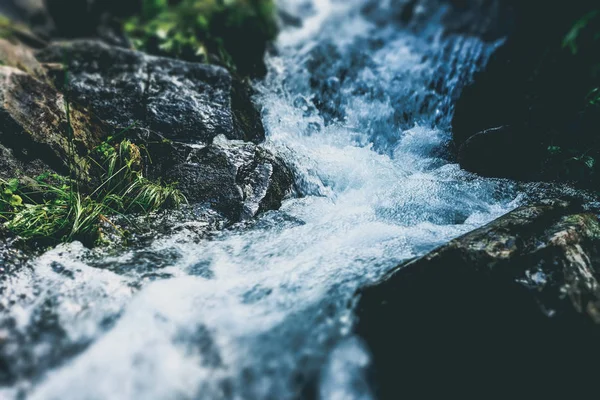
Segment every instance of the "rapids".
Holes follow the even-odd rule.
[[[285,25],[267,60],[269,75],[255,85],[268,136],[265,146],[284,158],[296,175],[296,190],[277,212],[268,212],[256,220],[205,233],[205,221],[181,221],[177,229],[148,241],[143,247],[87,250],[80,243],[58,246],[0,279],[0,372],[0,399],[70,400],[105,399],[268,399],[320,398],[324,400],[371,399],[373,392],[366,375],[370,358],[365,346],[352,334],[354,292],[401,262],[417,256],[518,206],[520,195],[513,182],[480,178],[460,170],[448,155],[452,104],[460,90],[484,63],[497,44],[485,44],[474,37],[444,36],[439,21],[442,10],[433,14],[428,25],[415,31],[382,21],[390,1],[374,2],[378,18],[362,13],[366,0],[281,0],[280,8],[303,23]]]

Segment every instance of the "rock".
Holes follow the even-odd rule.
[[[99,43],[81,42],[53,45],[41,53],[40,60],[58,62],[63,51],[69,53],[68,86],[63,83],[64,69],[45,63],[46,69],[57,87],[66,88],[70,100],[71,120],[74,129],[76,173],[84,183],[93,184],[93,177],[97,177],[88,154],[108,136],[116,134],[138,122],[136,127],[123,134],[145,149],[143,153],[145,174],[152,179],[177,183],[190,202],[208,204],[234,221],[253,217],[260,212],[278,207],[291,188],[293,179],[285,164],[269,152],[253,143],[241,140],[259,141],[265,137],[259,114],[254,108],[242,84],[235,81],[223,68],[156,57]],[[0,129],[1,177],[34,177],[48,170],[69,175],[69,135],[64,96],[51,86],[16,68],[0,67],[0,101]],[[32,64],[21,64],[18,56],[13,64],[32,73],[39,73],[39,65],[25,50],[0,41],[0,54],[6,44],[7,54],[17,54]],[[87,105],[93,112],[79,104]]]
[[[249,218],[265,210],[277,208],[291,188],[293,180],[290,172],[282,161],[256,144],[264,139],[264,130],[259,114],[250,100],[247,88],[221,67],[180,61],[168,58],[149,56],[140,52],[114,47],[95,41],[76,41],[53,45],[37,54],[40,60],[52,63],[68,59],[68,85],[64,85],[62,72],[53,72],[56,85],[64,88],[73,100],[88,107],[111,126],[114,134],[135,125],[126,135],[146,149],[146,175],[153,179],[177,183],[190,202],[205,202],[234,221]]]
[[[3,179],[8,180],[13,178],[34,177],[38,176],[45,172],[51,170],[42,160],[38,159],[29,160],[24,157],[17,158],[14,153],[13,150],[2,145],[0,145],[0,178]],[[17,152],[17,155],[23,156],[22,152]]]
[[[596,215],[583,213],[580,208],[565,201],[554,200],[518,209],[479,229],[452,241],[423,257],[396,268],[378,283],[362,290],[359,298],[357,332],[372,350],[379,399],[412,398],[448,398],[456,395],[462,398],[555,398],[562,395],[582,399],[596,392],[597,361],[600,354],[600,289],[598,285],[600,254],[600,224]]]
[[[140,10],[143,2],[136,0],[3,0],[0,6],[0,13],[12,19],[26,24],[38,35],[46,39],[59,38],[97,38],[114,45],[129,46],[129,41],[123,36],[121,19],[132,15]]]
[[[48,77],[45,68],[37,60],[34,55],[32,50],[27,47],[20,45],[16,45],[4,39],[0,39],[0,65],[8,66],[16,68],[38,79],[49,83]]]
[[[70,146],[69,141],[70,131],[64,97],[51,86],[15,68],[0,65],[0,143],[2,152],[7,158],[2,161],[5,167],[16,170],[4,170],[3,174],[14,176],[22,174],[19,170],[21,164],[25,170],[36,169],[41,165],[47,166],[47,168],[66,175],[70,173]],[[90,182],[91,164],[87,156],[90,150],[96,147],[109,133],[108,127],[86,110],[76,104],[71,104],[70,113],[70,120],[73,132],[73,167],[76,174],[82,182]]]
[[[514,179],[529,180],[540,179],[539,169],[542,164],[544,155],[539,142],[529,142],[527,132],[510,126],[504,126],[480,132],[472,136],[459,147],[458,160],[461,167],[469,171],[476,171],[480,174],[491,177],[502,177]]]
[[[140,127],[149,129],[167,138],[188,143],[210,143],[217,135],[224,135],[228,138],[259,142],[265,138],[259,113],[252,105],[242,84],[236,82],[226,70],[220,67],[146,55],[140,52],[109,46],[100,42],[86,40],[54,44],[38,53],[38,58],[44,62],[62,62],[67,59],[69,81],[67,90],[72,99],[89,108],[117,130],[125,129],[138,121]],[[62,74],[57,78],[57,86],[62,87]]]
[[[212,145],[203,146],[166,142],[151,144],[147,146],[153,162],[149,167],[150,177],[162,177],[168,181],[175,182],[190,202],[205,202],[232,220],[237,221],[253,217],[260,212],[280,208],[282,199],[291,191],[293,177],[286,165],[264,148],[253,144],[240,141],[229,141],[223,136],[219,136]]]
[[[523,134],[514,137],[505,129],[505,141],[513,140],[513,147],[525,147],[522,153],[532,150],[536,154],[544,153],[542,162],[531,163],[528,158],[512,160],[515,167],[521,170],[524,177],[535,176],[539,179],[577,181],[594,186],[599,182],[590,182],[568,174],[559,174],[545,161],[551,161],[547,149],[551,146],[572,149],[572,154],[567,152],[556,162],[558,169],[565,170],[564,161],[585,153],[592,156],[588,149],[595,148],[596,128],[600,120],[599,108],[588,107],[587,97],[592,89],[599,86],[594,70],[600,59],[597,44],[584,45],[576,55],[565,44],[565,36],[582,16],[598,7],[586,0],[575,0],[567,7],[558,3],[546,4],[541,9],[539,3],[528,1],[511,2],[514,26],[508,33],[507,39],[493,55],[484,69],[475,75],[474,82],[465,88],[456,104],[452,124],[454,141],[457,149],[479,132],[502,126],[509,126]],[[483,163],[463,164],[464,169],[487,176],[494,167]],[[490,176],[510,177],[514,175],[511,169],[505,174],[494,173]],[[539,17],[543,11],[544,18]]]
[[[3,15],[11,19],[13,23],[17,21],[21,24],[30,26],[36,34],[40,34],[45,37],[50,32],[54,30],[54,25],[45,7],[44,0],[3,0],[0,4],[0,17]],[[39,38],[33,41],[39,43]],[[27,35],[29,37],[32,32],[28,32]],[[29,28],[24,29],[29,30]]]

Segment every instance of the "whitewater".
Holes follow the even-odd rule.
[[[11,365],[13,376],[0,383],[0,399],[277,399],[316,398],[326,400],[373,399],[373,389],[367,377],[370,360],[368,349],[353,333],[355,292],[402,262],[418,256],[519,206],[521,194],[511,181],[484,179],[461,170],[452,158],[450,125],[453,104],[461,89],[484,64],[498,43],[482,43],[478,38],[444,34],[440,19],[443,8],[432,14],[427,25],[414,30],[385,19],[390,2],[317,0],[287,0],[278,2],[288,21],[267,58],[268,76],[254,84],[267,133],[266,147],[284,159],[295,174],[295,189],[278,211],[270,211],[255,219],[220,230],[205,219],[176,221],[177,229],[149,240],[143,247],[88,250],[78,243],[58,246],[5,275],[0,282],[0,358]]]

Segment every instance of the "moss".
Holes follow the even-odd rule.
[[[126,21],[124,28],[136,48],[150,53],[174,57],[192,61],[215,62],[243,75],[259,75],[265,72],[263,59],[267,43],[275,38],[277,31],[275,16],[275,8],[273,0],[181,0],[177,2],[169,2],[165,0],[144,0],[142,12]]]

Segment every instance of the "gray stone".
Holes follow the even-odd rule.
[[[206,202],[232,220],[248,219],[263,211],[279,208],[284,197],[290,193],[293,182],[293,177],[286,165],[278,158],[260,146],[240,141],[231,141],[220,135],[211,145],[194,145],[179,143],[159,143],[147,146],[154,163],[148,167],[150,176],[163,177],[168,181],[175,182],[190,202]]]
[[[170,139],[190,143],[209,143],[218,135],[224,135],[229,139],[236,139],[258,142],[264,139],[264,132],[258,112],[252,105],[244,88],[223,68],[212,65],[186,62],[173,59],[150,56],[140,52],[107,45],[97,41],[82,40],[54,44],[38,53],[38,59],[44,62],[66,62],[68,71],[67,91],[73,100],[87,106],[101,118],[110,123],[116,129],[124,129],[136,122],[141,126]],[[56,79],[59,87],[64,86],[61,73]]]

